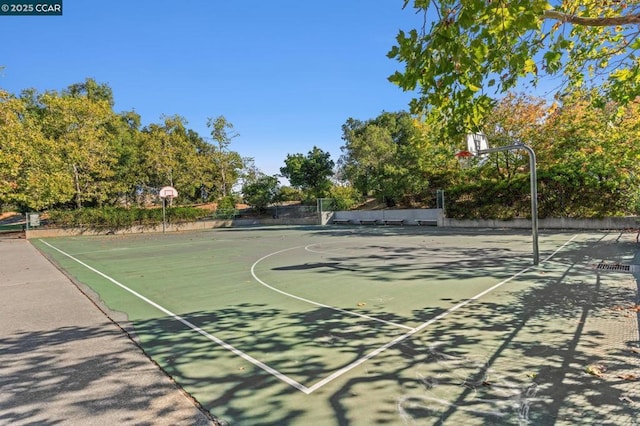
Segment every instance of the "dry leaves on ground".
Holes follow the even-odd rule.
[[[592,375],[599,377],[603,377],[607,369],[605,365],[599,364],[592,364],[585,367],[585,372]]]
[[[618,378],[629,381],[634,381],[638,380],[638,377],[634,374],[621,374],[617,376]]]

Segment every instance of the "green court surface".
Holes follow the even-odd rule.
[[[145,351],[189,393],[216,417],[232,424],[342,425],[405,424],[637,424],[640,413],[640,339],[638,332],[637,285],[633,266],[630,272],[600,271],[596,264],[637,264],[635,235],[616,232],[541,233],[539,266],[532,265],[531,236],[526,232],[405,227],[273,227],[220,229],[197,232],[30,240],[105,307],[112,317],[133,334]]]

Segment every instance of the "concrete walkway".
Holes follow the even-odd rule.
[[[216,424],[196,406],[195,402],[172,382],[159,368],[64,275],[43,257],[26,239],[0,238],[0,424],[23,425],[27,424],[138,425],[201,425]]]

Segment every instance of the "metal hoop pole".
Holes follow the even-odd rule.
[[[166,207],[165,209],[166,203],[166,198],[164,197],[162,197],[162,207],[163,223],[162,232],[165,233],[166,223]]]
[[[507,146],[484,149],[477,152],[479,154],[487,154],[495,152],[518,150],[523,149],[527,151],[529,155],[530,173],[531,203],[532,231],[533,247],[533,264],[538,266],[539,262],[538,226],[538,215],[537,192],[537,182],[536,159],[535,153],[529,145],[521,144]]]

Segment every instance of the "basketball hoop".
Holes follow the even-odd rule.
[[[162,200],[163,216],[163,233],[165,232],[166,226],[166,200],[168,197],[170,204],[174,198],[178,196],[178,191],[174,188],[170,186],[165,186],[159,190],[159,196]]]
[[[488,142],[486,136],[482,133],[470,133],[465,136],[467,149],[459,151],[455,155],[462,169],[468,169],[474,166],[481,166],[488,158],[485,151],[488,149]]]
[[[467,169],[471,167],[472,161],[474,154],[467,150],[462,150],[455,154],[455,156],[459,163],[462,169]]]

